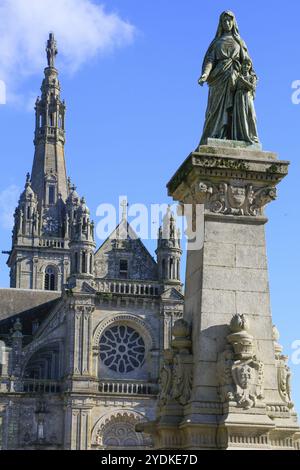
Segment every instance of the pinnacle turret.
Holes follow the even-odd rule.
[[[159,274],[160,279],[166,284],[177,285],[181,286],[180,277],[180,264],[182,252],[180,244],[180,230],[176,228],[176,223],[174,215],[169,206],[163,219],[163,223],[159,230],[158,239],[157,250],[156,250]]]

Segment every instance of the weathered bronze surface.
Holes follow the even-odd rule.
[[[201,86],[207,81],[209,88],[209,95],[204,127],[200,145],[206,144],[208,138],[225,139],[243,141],[256,145],[259,141],[257,130],[254,102],[257,79],[247,47],[240,35],[235,15],[231,11],[226,11],[221,14],[217,32],[215,38],[210,45],[204,59],[201,77],[198,82]]]

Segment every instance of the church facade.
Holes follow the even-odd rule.
[[[41,97],[36,100],[35,150],[32,172],[27,175],[25,186],[16,209],[11,251],[8,260],[10,271],[10,289],[0,289],[0,364],[0,449],[150,449],[153,443],[149,435],[135,432],[137,423],[154,420],[157,397],[159,392],[159,372],[164,350],[170,346],[172,325],[183,315],[183,298],[180,271],[181,250],[180,237],[172,213],[168,210],[159,233],[155,261],[127,222],[125,210],[120,223],[100,248],[96,250],[94,227],[85,199],[79,196],[75,187],[67,177],[64,153],[65,137],[65,103],[61,98],[58,74],[55,64],[57,49],[54,37],[51,33],[47,45],[48,64],[41,89]]]

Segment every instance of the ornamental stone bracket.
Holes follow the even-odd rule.
[[[184,407],[190,403],[193,383],[193,357],[191,353],[192,348],[191,333],[190,325],[184,319],[179,319],[174,324],[172,331],[173,340],[171,342],[171,348],[164,351],[164,356],[159,378],[160,392],[158,397],[157,414],[157,420],[150,422],[143,422],[138,424],[135,428],[137,432],[144,432],[153,436],[155,449],[168,449],[172,448],[176,449],[181,448],[182,442],[182,434],[178,427],[183,418],[184,411]]]
[[[208,145],[200,146],[196,152],[191,153],[175,174],[168,184],[168,194],[175,200],[185,204],[204,204],[207,213],[228,215],[257,217],[263,215],[262,211],[264,206],[276,198],[276,185],[287,175],[289,162],[278,160],[276,154],[232,145],[230,141],[220,141],[220,144],[216,145],[216,139],[209,139]]]
[[[291,371],[288,365],[287,366],[288,356],[282,355],[283,348],[278,342],[280,338],[279,332],[275,325],[273,325],[273,335],[275,355],[276,366],[277,372],[277,381],[279,394],[282,400],[287,406],[289,409],[293,409],[294,405],[291,398]]]
[[[254,352],[253,336],[248,332],[249,328],[248,321],[244,315],[237,314],[232,317],[230,325],[231,334],[227,336],[228,344],[223,352],[218,356],[217,374],[219,385],[219,395],[223,403],[227,403],[247,410],[256,406],[258,401],[262,401],[264,397],[264,364],[258,360]]]
[[[185,405],[190,401],[192,388],[193,377],[192,373],[193,359],[191,352],[192,345],[190,333],[190,328],[187,322],[183,319],[179,319],[174,324],[172,330],[172,334],[174,338],[171,343],[171,349],[164,350],[164,360],[160,372],[160,393],[158,399],[158,406],[160,410],[161,417],[169,405],[176,405],[180,407]]]

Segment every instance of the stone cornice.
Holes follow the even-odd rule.
[[[192,186],[200,179],[209,181],[217,184],[224,181],[239,180],[254,184],[260,187],[277,185],[287,174],[289,162],[276,159],[276,154],[269,152],[265,152],[254,150],[236,149],[202,146],[198,152],[191,153],[167,185],[168,189],[168,194],[176,200],[183,202],[187,202],[188,196]]]

